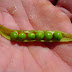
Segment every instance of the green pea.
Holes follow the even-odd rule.
[[[59,40],[63,39],[62,38],[62,36],[61,32],[57,31],[55,31],[53,35],[54,39]]]
[[[33,32],[36,33],[36,37],[37,39],[33,40],[32,41],[38,41],[37,39],[41,39],[44,38],[44,32],[46,32],[47,30],[39,30],[39,31],[38,30],[14,30],[4,27],[4,26],[0,25],[0,35],[9,40],[14,40],[15,41],[21,42],[22,41],[22,42],[31,42],[31,40],[25,39],[25,40],[19,39],[19,37],[18,34],[20,31],[22,34],[23,32],[27,34]],[[48,40],[47,41],[44,39],[43,40],[39,40],[40,42],[72,42],[72,34],[68,34],[69,33],[61,32],[61,31],[48,31],[51,32],[53,34],[53,39],[52,40]],[[41,33],[42,32],[42,33]],[[35,36],[35,35],[34,35]],[[46,37],[46,36],[45,37]],[[60,39],[61,39],[61,40]],[[59,40],[59,41],[58,41]]]
[[[36,39],[40,40],[44,38],[44,36],[43,32],[37,32],[36,35]]]
[[[19,38],[23,40],[26,39],[26,34],[24,33],[20,33],[19,36]]]
[[[33,33],[28,33],[27,37],[29,37],[27,38],[31,40],[35,39],[35,34]]]
[[[19,35],[15,32],[11,32],[10,36],[11,36],[12,39],[16,39],[18,36]]]
[[[45,39],[47,40],[51,40],[52,38],[52,33],[47,31],[46,33],[45,31]]]

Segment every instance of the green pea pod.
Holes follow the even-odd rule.
[[[12,40],[10,35],[12,31],[13,32],[16,32],[17,34],[21,33],[25,33],[27,35],[29,33],[35,33],[36,35],[36,32],[39,32],[37,31],[45,33],[46,31],[47,33],[47,30],[27,30],[29,31],[23,30],[15,30],[9,29],[1,25],[0,26],[0,34],[5,38],[9,40]],[[72,41],[72,35],[64,32],[58,31],[62,34],[62,38],[59,40],[53,39],[53,38],[50,40],[48,40],[44,39],[40,40],[35,39],[33,40],[34,39],[30,40],[27,38],[23,40],[18,39],[20,38],[14,39],[14,41],[18,41],[22,42],[20,41],[25,42],[31,42],[35,41],[46,42],[67,42]],[[49,31],[50,32],[53,34],[55,31]],[[26,35],[26,37],[27,37],[27,36]]]

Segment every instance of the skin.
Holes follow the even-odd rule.
[[[66,43],[44,43],[36,42],[28,43],[12,42],[6,39],[0,35],[0,72],[32,72],[72,72],[72,42]],[[72,25],[70,21],[70,17],[69,18],[68,13],[64,13],[58,6],[54,6],[47,0],[0,0],[0,24],[11,29],[24,30],[35,30],[33,29],[40,30],[58,30],[66,32],[72,34]],[[70,16],[71,16],[71,11],[68,12],[70,12]],[[68,2],[72,1],[72,0],[68,1]]]

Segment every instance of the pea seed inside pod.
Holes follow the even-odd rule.
[[[17,39],[18,38],[18,34],[15,32],[11,32],[10,37],[11,35],[11,39]]]
[[[26,34],[24,33],[20,33],[19,36],[19,38],[23,40],[26,39]]]
[[[31,30],[31,31],[30,30],[14,30],[4,27],[4,26],[0,25],[0,35],[9,40],[12,40],[13,39],[14,41],[20,41],[21,42],[21,40],[18,38],[18,33],[21,33],[23,32],[26,33],[26,36],[29,33],[33,32],[34,33],[36,34],[38,32],[40,31],[43,32],[43,33],[46,32],[47,30],[44,31],[43,29],[42,31],[40,30],[39,31],[36,31],[36,30]],[[69,33],[61,32],[61,31],[57,31],[57,34],[56,31],[50,31],[53,34],[53,39],[52,40],[48,40],[46,41],[45,39],[39,40],[40,42],[69,42],[72,41],[72,34],[68,34]],[[28,40],[28,38],[26,38],[26,40],[22,40],[23,42],[30,42],[30,40]],[[32,41],[37,41],[35,37],[35,40],[32,40]],[[37,38],[39,39],[39,37],[36,35]],[[19,32],[17,33],[17,32]],[[58,33],[59,32],[59,33]],[[41,39],[41,38],[40,38]]]
[[[36,39],[39,40],[43,39],[44,37],[44,33],[43,32],[39,32],[39,30],[36,34]]]
[[[33,33],[28,33],[27,38],[31,40],[34,40],[35,38],[35,34]]]
[[[63,39],[62,38],[62,33],[58,31],[55,31],[53,35],[54,39],[59,40]]]
[[[53,37],[51,32],[47,31],[46,33],[45,31],[45,39],[47,40],[51,40],[52,38]]]

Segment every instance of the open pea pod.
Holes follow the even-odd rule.
[[[27,36],[29,33],[33,33],[36,34],[37,32],[41,32],[45,35],[45,31],[46,33],[47,31],[48,30],[27,30],[29,31],[25,30],[15,30],[9,29],[1,25],[0,26],[0,35],[1,35],[5,38],[9,40],[19,41],[22,42],[20,41],[25,42],[31,42],[35,41],[46,42],[67,42],[72,41],[72,35],[70,34],[59,31],[62,35],[62,38],[60,40],[54,39],[52,36],[52,39],[48,40],[45,39],[45,37],[44,35],[44,38],[39,40],[40,39],[36,39],[36,38],[31,40],[27,38]],[[11,33],[14,32],[18,34],[23,33],[27,34],[26,35],[26,39],[22,40],[18,37],[16,39],[12,39],[11,37]],[[52,34],[52,35],[57,31],[48,31],[49,32],[53,33]]]

